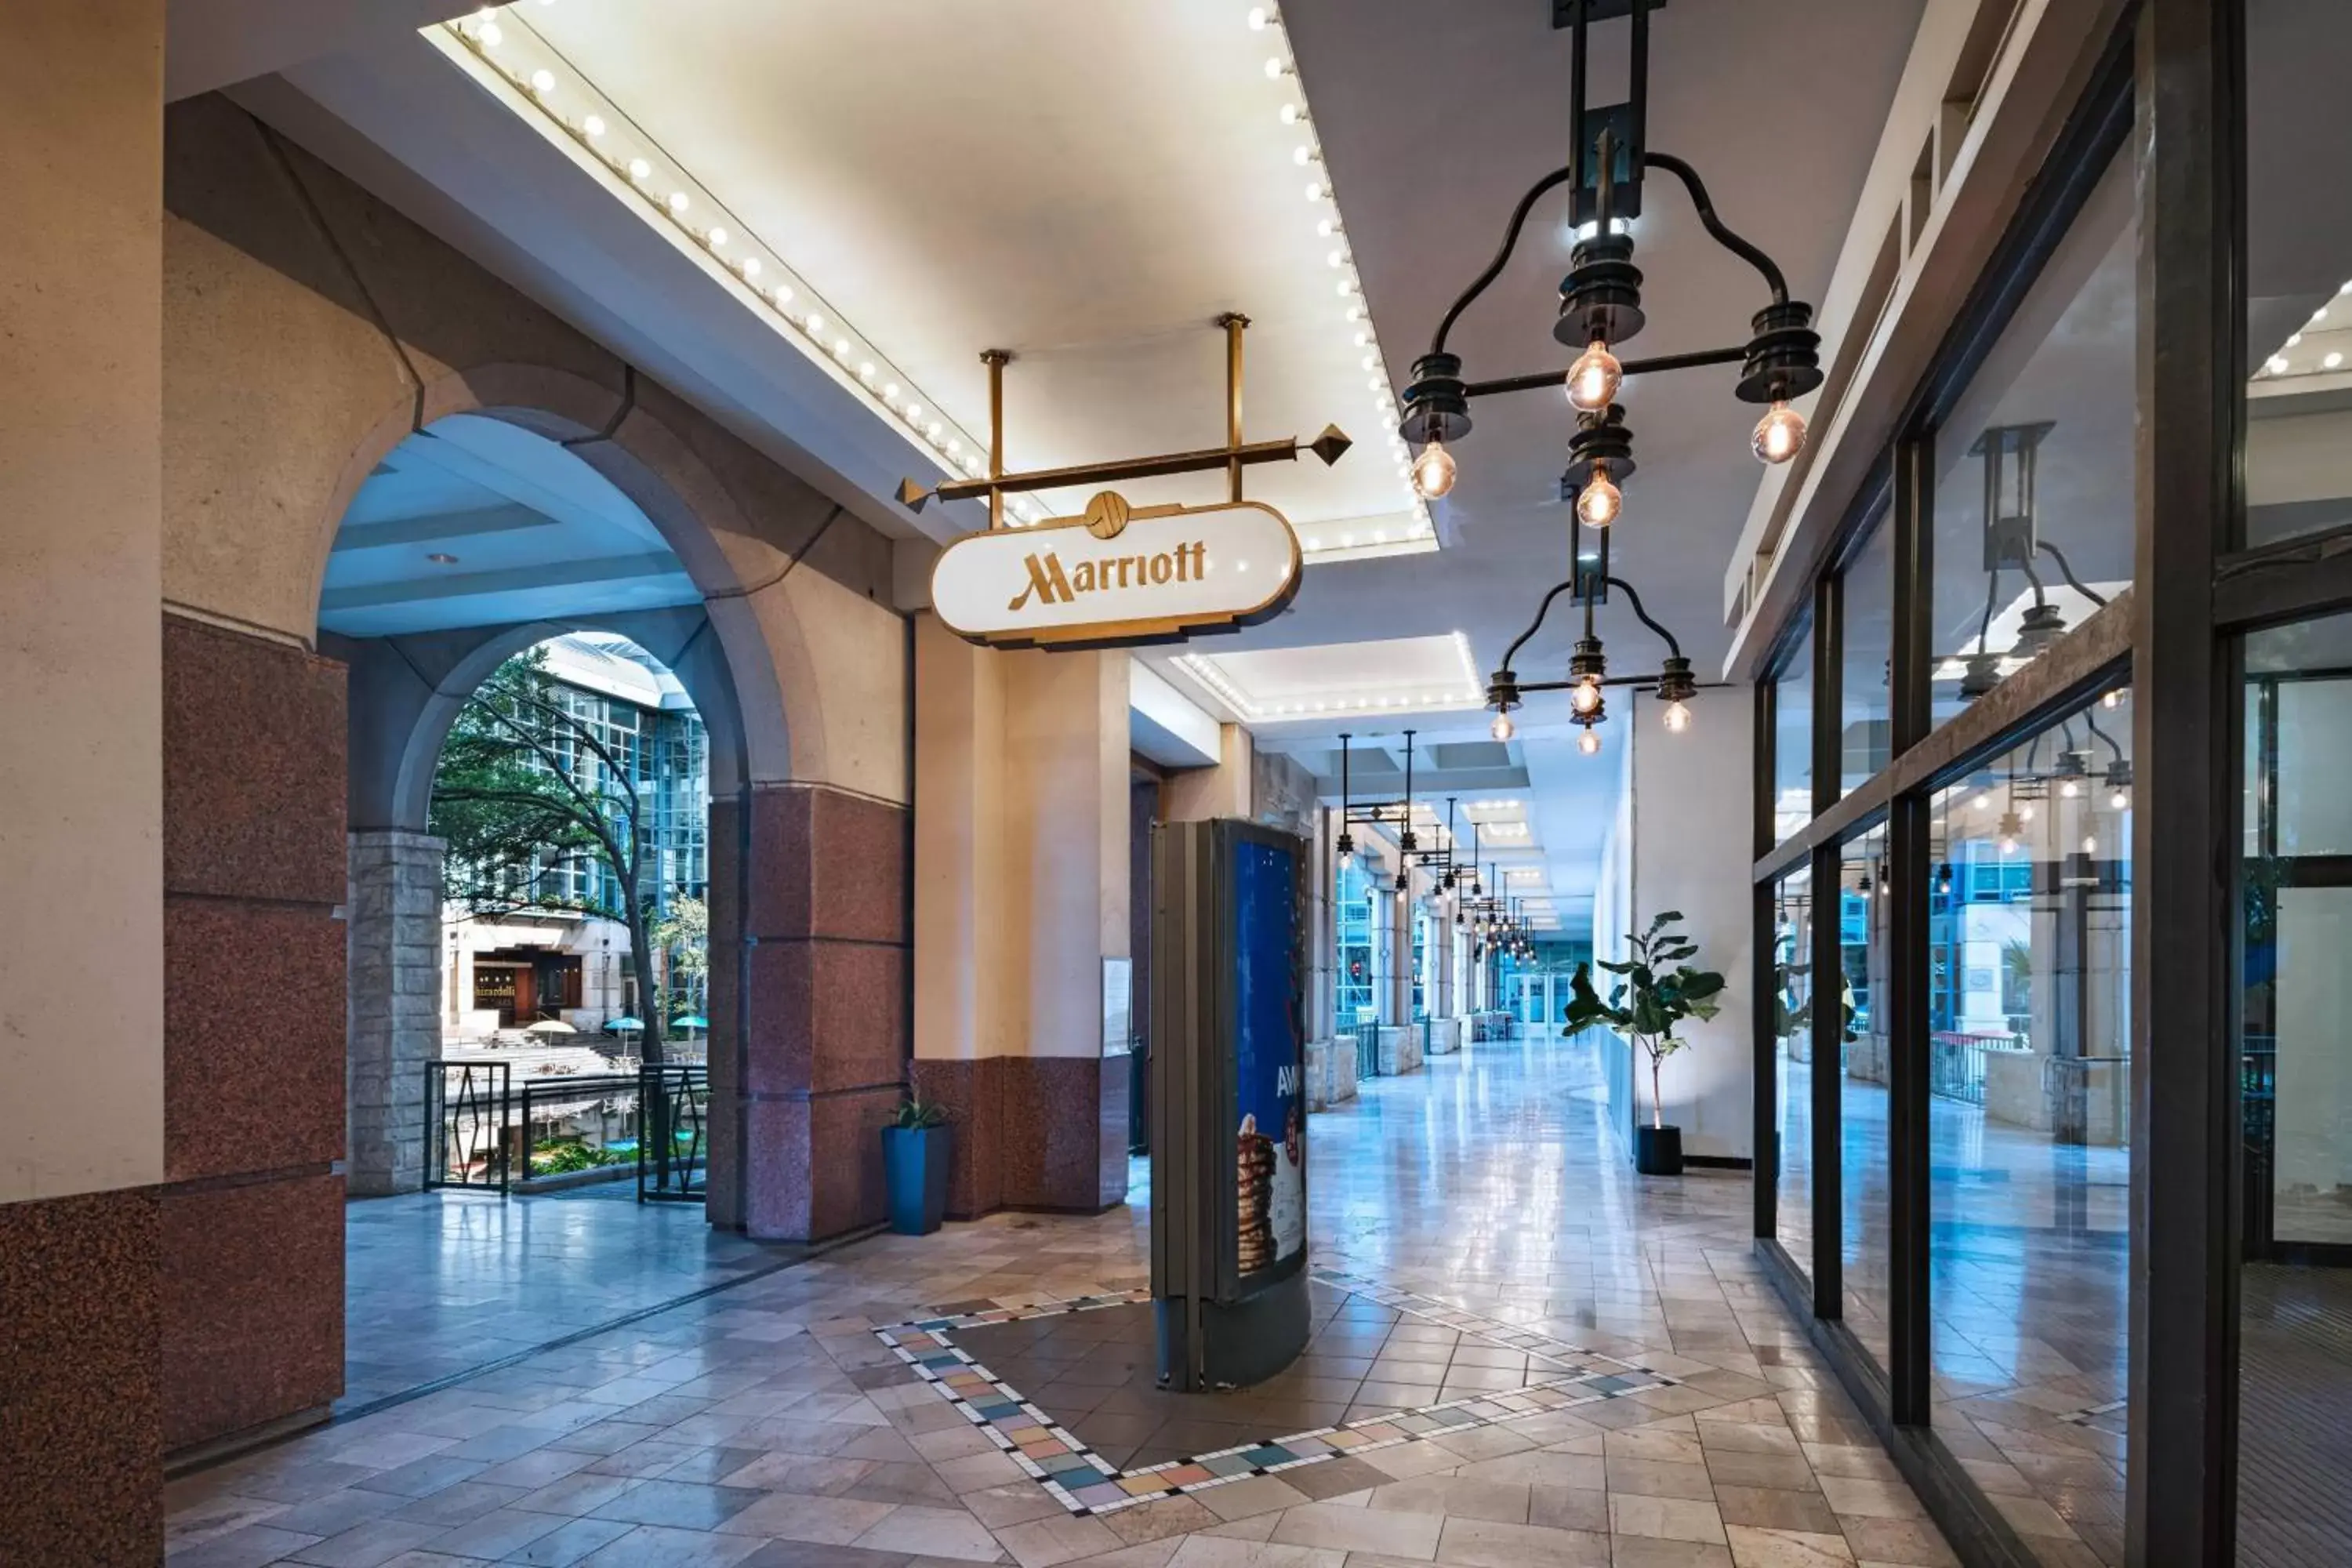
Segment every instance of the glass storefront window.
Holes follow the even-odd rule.
[[[2100,1563],[2122,1563],[2126,1380],[2130,1083],[2130,820],[2133,793],[2127,693],[2097,699],[1936,795],[1932,804],[1928,1007],[1933,1420],[1987,1490],[2044,1533],[2070,1532]]]
[[[1843,1276],[1845,1322],[1883,1369],[1890,1365],[1888,1346],[1891,1190],[1888,1160],[1888,1100],[1891,1056],[1885,1009],[1885,832],[1881,826],[1842,847],[1838,903],[1840,973],[1830,982],[1837,990],[1816,988],[1823,1005],[1837,1005],[1842,1022],[1840,1109]]]
[[[2352,760],[2352,614],[2258,632],[2246,639],[2246,849],[2242,873],[2242,962],[2240,1009],[2241,1151],[2245,1237],[2241,1276],[2239,1563],[2273,1565],[2352,1560],[2352,1508],[2341,1417],[2352,1387],[2352,1047],[2347,1047],[2352,996],[2352,807],[2341,783]]]
[[[2132,577],[2135,495],[2137,225],[2129,156],[2121,154],[2098,183],[1934,439],[1931,643],[1934,721],[1948,720],[2086,619]]]
[[[1774,1013],[1778,1164],[1775,1235],[1801,1273],[1811,1275],[1812,1200],[1811,1179],[1811,1045],[1808,1032],[1811,987],[1807,956],[1810,951],[1811,911],[1809,870],[1802,868],[1778,882],[1773,896]]]
[[[1772,752],[1775,842],[1784,840],[1801,830],[1812,817],[1812,635],[1809,626],[1790,653],[1774,681]]]
[[[1894,644],[1893,529],[1882,518],[1841,576],[1841,795],[1851,792],[1888,764],[1891,753],[1891,658]]]

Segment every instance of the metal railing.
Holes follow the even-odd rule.
[[[701,1201],[708,1151],[708,1070],[700,1064],[661,1065],[625,1073],[516,1078],[509,1062],[436,1061],[426,1068],[426,1185],[512,1192],[514,1184],[610,1168],[616,1177],[634,1166],[640,1201]]]
[[[637,1141],[637,1197],[640,1202],[704,1202],[704,1179],[707,1166],[709,1082],[707,1068],[694,1065],[665,1065],[642,1068],[640,1102],[645,1109],[645,1135]]]
[[[428,1187],[465,1187],[495,1189],[504,1194],[509,1185],[508,1123],[511,1075],[510,1064],[500,1062],[434,1062],[426,1066],[425,1101],[428,1146],[425,1184]]]
[[[2021,1036],[2003,1034],[1971,1034],[1939,1030],[1930,1036],[1930,1094],[1981,1107],[1986,1103],[1986,1063],[1989,1054],[2012,1054],[2029,1049]]]

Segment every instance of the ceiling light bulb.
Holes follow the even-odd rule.
[[[2080,792],[2079,782],[2070,779],[2062,784],[2060,791],[2061,797],[2068,799],[2078,798]]]
[[[1490,735],[1496,742],[1507,742],[1514,738],[1517,726],[1507,712],[1496,714],[1490,726]]]
[[[1596,464],[1590,479],[1579,496],[1576,505],[1577,516],[1584,524],[1597,529],[1611,526],[1622,510],[1622,491],[1609,479],[1604,467]]]
[[[1348,258],[1345,249],[1335,248],[1327,254],[1327,265],[1334,269],[1345,267]]]
[[[813,335],[821,334],[825,325],[824,319],[819,314],[813,312],[805,318],[806,331]]]
[[[1337,292],[1343,298],[1351,296],[1356,292],[1357,285],[1354,278],[1341,278],[1337,284]]]
[[[2127,792],[2119,788],[2113,792],[2109,797],[2109,805],[2112,809],[2118,811],[2127,810],[2131,802]]]
[[[591,114],[586,116],[583,123],[583,132],[592,139],[600,138],[606,134],[607,125],[601,116]]]
[[[690,204],[689,198],[684,192],[673,192],[667,198],[667,208],[674,214],[682,214],[687,211]]]
[[[944,425],[940,421],[933,420],[926,427],[926,435],[936,443],[940,439],[944,431]]]
[[[1288,72],[1284,61],[1278,57],[1270,57],[1265,62],[1264,69],[1268,80],[1278,80]]]
[[[1320,181],[1309,183],[1305,188],[1305,197],[1311,203],[1319,203],[1325,200],[1328,194],[1326,187]]]
[[[1294,148],[1293,160],[1295,164],[1303,167],[1318,161],[1318,155],[1311,145],[1302,144]]]
[[[744,259],[741,265],[742,273],[747,278],[757,278],[763,269],[763,264],[758,257],[751,257]]]
[[[1579,714],[1590,714],[1601,706],[1602,690],[1597,682],[1588,678],[1576,683],[1570,690],[1570,707]]]
[[[2086,855],[2095,855],[2098,848],[2098,842],[2095,836],[2086,835],[2082,842],[2083,852]]]
[[[1279,122],[1286,126],[1296,125],[1303,117],[1303,111],[1296,102],[1285,102],[1278,111]]]
[[[1254,31],[1263,31],[1267,26],[1270,19],[1267,10],[1263,7],[1254,7],[1247,14],[1246,21],[1249,28]]]
[[[2036,810],[2030,802],[2021,805],[2019,809],[2019,816],[2022,821],[2032,821]]]
[[[781,306],[790,301],[794,296],[794,292],[789,285],[778,284],[773,292],[773,298],[778,305]]]
[[[502,30],[493,22],[483,22],[478,28],[477,35],[479,41],[486,48],[497,48],[503,41]]]
[[[1588,756],[1598,754],[1601,749],[1601,741],[1596,730],[1589,728],[1583,731],[1578,741],[1578,748],[1580,753]]]
[[[2119,707],[2124,698],[2124,691],[2119,688],[2104,693],[2101,700],[2102,707],[2112,710]]]
[[[910,401],[906,407],[906,416],[909,422],[920,422],[924,410],[919,403]]]
[[[1605,342],[1596,338],[1570,368],[1566,382],[1567,397],[1571,405],[1582,412],[1598,413],[1606,410],[1614,400],[1622,385],[1622,364],[1609,350]]]
[[[1975,809],[1981,811],[1989,810],[1991,803],[1990,794],[1979,794],[1975,799],[1973,803]]]
[[[552,72],[543,68],[533,72],[530,79],[534,92],[543,95],[551,93],[556,89],[556,79]]]
[[[899,388],[897,383],[893,382],[886,384],[883,389],[883,395],[886,400],[894,402],[899,395]]]
[[[648,178],[652,171],[651,165],[647,160],[640,157],[631,160],[627,165],[627,171],[632,179],[641,182]]]
[[[862,362],[857,368],[857,373],[861,380],[870,382],[876,372],[876,366],[870,362]]]
[[[1770,466],[1787,462],[1801,450],[1806,442],[1807,427],[1803,416],[1783,401],[1776,401],[1757,425],[1751,437],[1751,446],[1758,458]]]
[[[2289,367],[2289,362],[2282,355],[2273,355],[2266,362],[2265,368],[2273,374],[2285,374]]]
[[[712,248],[722,248],[728,242],[730,237],[729,231],[722,226],[713,226],[708,233],[708,241]]]
[[[2332,352],[2324,356],[2322,363],[2323,368],[2331,370],[2338,368],[2343,363],[2344,355],[2338,352]]]
[[[1686,704],[1679,700],[1669,704],[1664,710],[1664,726],[1669,732],[1681,733],[1688,730],[1691,721],[1690,711]]]
[[[2299,331],[2288,335],[2284,347],[2290,348],[2299,346],[2303,340],[2303,334]]]
[[[1426,499],[1439,499],[1449,493],[1454,487],[1457,477],[1457,464],[1440,441],[1432,438],[1412,466],[1412,479],[1416,492]]]
[[[836,358],[845,358],[852,347],[846,338],[836,338],[832,347],[832,351]]]

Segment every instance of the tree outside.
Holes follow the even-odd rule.
[[[664,896],[661,805],[648,736],[618,732],[551,671],[545,645],[507,660],[466,700],[443,746],[431,802],[431,830],[446,841],[445,881],[446,900],[470,916],[491,918],[523,910],[564,912],[614,921],[625,928],[638,979],[645,1062],[661,1063],[673,1019],[699,1012],[707,991],[707,910],[698,899]]]

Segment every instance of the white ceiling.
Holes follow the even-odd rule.
[[[558,0],[499,13],[501,45],[366,31],[367,6],[321,0],[278,47],[226,52],[205,70],[277,68],[239,100],[887,531],[944,537],[976,521],[970,504],[911,517],[890,498],[901,477],[938,478],[948,442],[985,437],[984,347],[1009,347],[1008,461],[1037,466],[1215,443],[1223,437],[1221,310],[1250,313],[1247,435],[1308,437],[1335,421],[1359,443],[1337,467],[1268,465],[1250,480],[1324,547],[1290,609],[1268,624],[1190,650],[1220,656],[1461,637],[1475,671],[1491,669],[1576,548],[1556,487],[1570,422],[1556,394],[1482,400],[1454,495],[1433,508],[1439,552],[1333,560],[1403,540],[1416,521],[1372,383],[1400,385],[1445,305],[1490,255],[1519,192],[1564,158],[1568,48],[1543,0],[1290,0],[1272,29],[1251,31],[1239,3],[1088,7],[1072,0],[888,1],[779,7],[770,0]],[[1817,0],[1800,7],[1673,0],[1654,18],[1651,143],[1698,165],[1726,221],[1775,255],[1801,299],[1824,288],[1924,0]],[[1759,477],[1745,439],[1754,418],[1723,370],[1635,382],[1624,396],[1641,461],[1614,542],[1615,563],[1703,667],[1721,651],[1720,575]],[[1636,233],[1652,327],[1632,348],[1642,355],[1738,343],[1764,293],[1753,273],[1705,239],[1679,188],[1654,182]],[[1573,753],[1559,700],[1537,700],[1501,772],[1519,777],[1557,896],[1586,890],[1621,770]],[[1540,205],[1517,259],[1454,335],[1473,378],[1555,368],[1567,357],[1549,336],[1568,247],[1557,203]],[[1451,682],[1439,701],[1345,722],[1391,731],[1413,721],[1430,744],[1486,745],[1486,715],[1460,708]],[[1310,711],[1261,721],[1262,744],[1314,759],[1336,742]],[[1600,623],[1619,668],[1654,668],[1655,642],[1614,604]],[[1559,615],[1516,662],[1524,678],[1558,677],[1576,626]],[[1597,29],[1595,99],[1621,90],[1624,24]],[[273,0],[173,0],[173,26],[203,13],[266,16]],[[1359,276],[1376,342],[1359,347],[1339,280]],[[1328,178],[1346,225],[1327,238],[1306,184]],[[1148,661],[1204,702],[1217,700],[1165,650]],[[1348,653],[1301,656],[1330,669],[1334,689],[1360,674]],[[1700,706],[1743,723],[1744,700],[1727,693]],[[1280,123],[1284,101],[1307,105],[1309,132]],[[795,317],[815,300],[828,319],[814,335]],[[1206,478],[1170,483],[1189,500],[1215,491]]]
[[[688,605],[699,602],[692,581],[651,521],[606,479],[555,443],[499,419],[457,415],[401,442],[357,491],[334,542],[321,591],[320,625],[345,637],[362,637]]]

